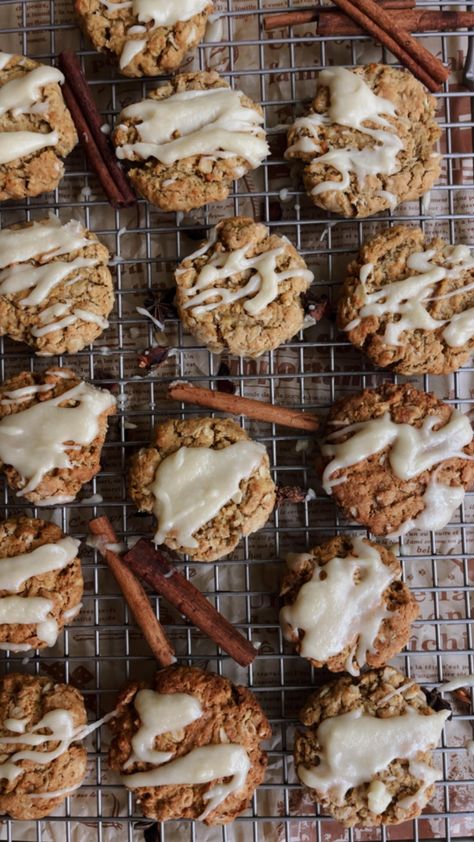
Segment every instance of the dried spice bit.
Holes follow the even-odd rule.
[[[223,380],[216,380],[216,389],[221,392],[228,394],[235,394],[237,389],[236,384],[229,379]],[[230,368],[226,362],[221,362],[217,373],[217,377],[227,377],[230,373]]]
[[[305,501],[307,497],[307,491],[298,486],[291,486],[277,485],[276,494],[276,506],[278,507],[287,502],[292,503],[301,503]]]
[[[430,690],[423,688],[423,691],[426,697],[428,705],[436,712],[443,710],[449,710],[452,716],[452,707],[450,703],[444,698],[437,688],[434,688]]]
[[[324,318],[329,318],[336,314],[326,295],[316,297],[314,292],[310,289],[303,297],[303,305],[306,313],[310,316],[317,322],[321,321]]]
[[[452,693],[452,694],[456,700],[461,704],[469,707],[471,704],[471,695],[469,691],[464,688],[459,688]]]
[[[138,356],[138,366],[142,369],[148,370],[155,366],[161,365],[168,357],[171,349],[169,347],[155,346],[146,350]]]
[[[174,319],[178,318],[177,311],[174,303],[175,293],[175,287],[158,290],[148,295],[144,302],[144,306],[158,321],[163,322],[168,319]]]

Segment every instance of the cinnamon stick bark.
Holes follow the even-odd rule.
[[[182,614],[217,644],[241,666],[246,667],[255,659],[257,652],[250,642],[228,621],[220,614],[201,592],[174,568],[160,551],[149,541],[142,539],[122,558],[131,570],[168,601]]]
[[[117,539],[112,526],[108,518],[103,516],[92,520],[89,524],[90,532],[101,540],[98,546],[99,551],[106,561],[122,591],[132,614],[143,634],[158,663],[163,667],[169,666],[175,662],[175,651],[167,637],[150,604],[148,596],[142,586],[119,555],[106,547],[117,543]]]
[[[328,15],[334,14],[334,8],[317,6],[313,11],[290,11],[272,15],[269,15],[264,18],[264,28],[268,31],[278,28],[280,28],[317,21],[321,21]],[[390,9],[413,9],[416,5],[415,0],[379,0],[381,6]],[[344,16],[346,23],[348,23],[348,18]]]
[[[409,32],[446,31],[452,31],[464,28],[474,27],[474,13],[458,11],[439,11],[419,8],[411,10],[399,11],[395,10],[391,11],[391,16],[398,24]],[[344,14],[336,12],[332,12],[319,16],[318,34],[322,36],[346,36],[363,34],[364,30]]]
[[[168,397],[174,400],[236,415],[242,415],[253,419],[311,432],[316,432],[319,428],[320,422],[314,415],[297,410],[269,404],[261,401],[245,398],[235,395],[195,386],[185,382],[174,382],[168,388]]]

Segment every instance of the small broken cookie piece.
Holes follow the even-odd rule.
[[[87,721],[84,699],[78,690],[66,684],[54,684],[49,678],[12,673],[0,678],[0,738],[2,758],[0,764],[0,813],[9,815],[13,819],[29,820],[38,819],[51,814],[63,802],[65,798],[80,786],[86,774],[87,751],[81,743],[83,729]]]
[[[172,73],[179,68],[188,53],[203,40],[208,19],[214,8],[211,0],[125,0],[75,0],[75,8],[82,28],[97,50],[110,56],[117,63],[122,74],[129,77],[155,76]]]
[[[308,113],[296,120],[289,132],[286,156],[289,160],[300,159],[304,164],[304,181],[307,193],[315,205],[344,217],[366,217],[398,206],[401,202],[418,198],[429,190],[440,174],[440,155],[433,151],[441,133],[435,119],[436,101],[409,71],[380,64],[371,64],[350,70],[342,67],[327,68],[319,73],[316,94]]]
[[[83,587],[80,559],[77,554],[80,542],[63,534],[60,528],[52,523],[28,517],[19,517],[0,522],[0,649],[16,652],[45,647],[54,645],[63,626],[72,621],[80,610]]]
[[[44,65],[20,55],[12,55],[0,52],[0,201],[33,197],[54,190],[58,185],[64,173],[63,159],[70,153],[77,143],[77,134],[70,114],[64,102],[60,87],[64,80],[63,74],[56,68]]]
[[[317,689],[302,709],[299,719],[308,729],[296,735],[294,756],[297,775],[303,785],[308,788],[310,797],[325,811],[348,827],[400,824],[419,815],[433,795],[435,782],[443,777],[434,764],[432,750],[438,745],[444,724],[451,712],[444,710],[435,713],[428,705],[422,689],[414,682],[393,668],[388,666],[379,670],[369,670],[358,679],[346,676]]]
[[[130,474],[130,494],[140,511],[154,513],[158,525],[155,542],[187,554],[197,561],[213,561],[231,553],[243,536],[251,534],[264,526],[275,505],[275,486],[271,477],[267,452],[264,446],[251,440],[243,429],[231,419],[209,418],[196,418],[185,420],[169,420],[156,426],[152,445],[139,451],[133,458]]]
[[[402,650],[409,639],[412,621],[418,616],[417,602],[407,586],[401,580],[401,564],[392,552],[383,546],[356,536],[338,536],[306,553],[290,554],[287,559],[289,571],[283,578],[280,595],[284,604],[280,612],[280,622],[284,637],[293,642],[297,651],[317,668],[325,667],[335,672],[346,671],[357,676],[363,666],[380,667]]]
[[[245,217],[230,217],[211,230],[208,241],[181,263],[175,273],[177,288],[176,301],[179,315],[185,328],[212,351],[218,353],[226,351],[241,357],[255,358],[289,340],[302,328],[305,316],[301,298],[314,279],[305,262],[287,238],[272,233],[268,227]]]
[[[107,430],[107,417],[115,411],[115,400],[111,393],[81,380],[70,368],[52,368],[41,374],[24,372],[9,379],[0,386],[0,468],[6,476],[7,483],[18,495],[37,505],[56,505],[73,501],[83,484],[90,481],[100,470],[100,457]]]
[[[233,685],[228,679],[194,667],[169,667],[156,674],[152,687],[134,683],[124,688],[118,699],[116,716],[109,724],[114,735],[109,752],[109,765],[112,770],[119,772],[126,787],[136,794],[137,802],[144,816],[160,821],[187,819],[201,820],[208,825],[220,825],[229,823],[246,809],[255,790],[263,781],[268,759],[260,744],[271,736],[270,726],[257,700],[247,688]]]
[[[108,327],[107,317],[113,308],[114,294],[112,277],[108,268],[109,252],[96,236],[74,219],[62,224],[58,217],[52,215],[39,221],[15,225],[0,231],[0,335],[9,335],[13,340],[26,342],[41,356],[78,352],[91,343]]]
[[[402,374],[446,374],[456,370],[468,360],[474,348],[474,258],[468,245],[447,245],[440,237],[428,242],[419,227],[396,226],[365,242],[357,259],[350,264],[338,307],[338,324],[353,344],[367,355],[374,364]]]
[[[221,201],[228,196],[232,182],[261,165],[269,151],[263,126],[264,120],[262,109],[240,91],[231,89],[217,73],[213,71],[181,74],[159,87],[149,92],[146,99],[126,107],[121,113],[113,135],[117,158],[129,163],[128,175],[136,188],[144,197],[164,211],[188,211],[211,202]]]

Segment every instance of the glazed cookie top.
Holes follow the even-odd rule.
[[[325,666],[334,671],[345,671],[357,676],[364,665],[380,666],[399,651],[408,639],[411,621],[418,613],[416,601],[401,580],[401,567],[397,558],[386,548],[359,537],[340,536],[304,554],[290,554],[287,559],[289,571],[282,581],[281,592],[285,605],[280,612],[280,621],[285,638],[294,641],[301,655],[307,658],[317,667]]]
[[[109,754],[110,765],[122,773],[122,781],[129,788],[136,791],[138,800],[145,815],[160,819],[195,818],[210,824],[229,822],[244,809],[255,788],[262,781],[267,757],[260,747],[260,742],[270,736],[270,727],[260,707],[250,692],[245,687],[235,687],[226,679],[196,668],[171,667],[156,674],[153,690],[134,683],[123,690],[118,701],[116,718],[112,720],[111,727],[115,735]]]
[[[45,219],[0,230],[0,332],[10,335],[13,339],[26,341],[36,349],[39,355],[45,356],[67,352],[75,353],[96,338],[109,325],[106,318],[113,306],[113,286],[111,274],[107,267],[109,256],[108,249],[75,219],[63,224],[55,215]]]
[[[80,562],[77,556],[79,541],[64,535],[55,524],[31,518],[15,518],[0,523],[0,649],[18,651],[55,645],[60,628],[78,614],[83,589]]]
[[[442,776],[432,765],[431,751],[438,744],[445,721],[451,715],[449,710],[434,711],[427,705],[425,695],[419,686],[391,667],[367,672],[358,680],[345,677],[318,689],[310,698],[300,714],[302,723],[310,729],[297,740],[295,758],[298,777],[333,815],[348,825],[361,824],[399,823],[419,813],[431,795],[433,784]]]
[[[245,217],[234,217],[221,222],[211,230],[208,241],[181,263],[175,274],[177,287],[177,307],[186,327],[205,341],[214,352],[226,350],[241,356],[255,357],[289,339],[301,328],[304,317],[301,296],[315,278],[288,239],[271,233],[268,227]]]
[[[414,528],[429,530],[440,529],[448,523],[455,510],[463,501],[466,489],[474,482],[472,428],[468,417],[432,395],[418,390],[410,385],[386,384],[374,390],[368,389],[356,395],[343,399],[332,408],[328,423],[328,434],[321,448],[324,459],[323,486],[327,493],[333,495],[350,517],[367,526],[376,534],[394,539]]]
[[[305,175],[305,183],[314,203],[344,216],[366,216],[396,206],[405,199],[417,197],[427,190],[439,175],[439,156],[432,151],[440,132],[435,120],[435,101],[409,72],[379,64],[372,64],[351,70],[341,67],[327,68],[319,73],[316,96],[307,115],[296,120],[289,133],[288,158],[300,158],[308,165]]]
[[[375,237],[364,244],[357,260],[350,264],[339,304],[338,317],[339,325],[355,346],[361,348],[377,364],[404,374],[430,373],[441,374],[456,370],[468,358],[474,344],[474,259],[467,245],[449,246],[440,238],[427,243],[421,229],[404,226],[397,226]]]
[[[99,467],[100,452],[105,436],[108,415],[114,411],[115,400],[109,391],[99,389],[83,381],[70,369],[52,368],[42,375],[25,372],[3,383],[0,389],[0,462],[9,482],[19,495],[40,505],[54,505],[72,501],[82,484],[94,476]]]
[[[188,51],[203,39],[208,18],[214,8],[211,0],[124,0],[75,0],[75,7],[85,31],[91,39],[97,50],[118,56],[120,72],[129,77],[152,76],[173,72],[179,67]]]

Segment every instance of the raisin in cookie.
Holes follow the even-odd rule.
[[[75,220],[62,224],[57,217],[51,216],[43,220],[16,225],[0,231],[0,335],[8,335],[14,340],[27,342],[41,356],[78,352],[97,338],[108,326],[107,318],[114,304],[113,282],[108,266],[109,251],[94,235]]]
[[[58,185],[64,173],[63,159],[70,153],[77,143],[77,136],[71,116],[65,105],[60,87],[65,78],[57,68],[44,65],[23,56],[0,53],[0,201],[33,197],[54,190]]]
[[[251,440],[243,429],[231,419],[196,418],[187,420],[170,420],[156,426],[152,445],[139,451],[133,459],[130,474],[130,494],[140,511],[154,513],[158,524],[155,542],[187,554],[197,561],[213,561],[231,552],[237,545],[241,538],[263,527],[275,505],[275,486],[270,475],[268,455],[264,446]]]
[[[72,501],[82,486],[96,475],[100,469],[100,457],[107,430],[107,417],[115,410],[115,400],[110,393],[83,381],[70,369],[52,368],[41,374],[24,372],[9,379],[0,386],[0,468],[6,476],[7,483],[18,495],[37,505],[56,505]]]
[[[377,389],[367,389],[360,393],[340,400],[331,410],[327,427],[328,433],[321,447],[324,462],[323,485],[327,493],[332,495],[348,517],[367,527],[376,535],[384,535],[393,539],[413,529],[435,530],[444,527],[464,499],[465,491],[474,483],[474,449],[472,428],[467,416],[430,394],[418,390],[409,384],[385,384]]]
[[[295,744],[295,767],[301,783],[308,788],[310,797],[326,812],[348,827],[356,825],[369,826],[399,824],[419,815],[434,793],[434,783],[443,776],[434,765],[432,751],[439,742],[444,723],[450,714],[446,709],[435,713],[428,705],[425,694],[417,684],[392,667],[367,672],[358,679],[345,676],[332,683],[318,688],[302,709],[300,718],[307,731],[297,734]]]
[[[179,315],[185,328],[212,351],[218,353],[226,350],[238,356],[254,358],[292,338],[303,327],[304,313],[301,299],[314,277],[299,254],[287,238],[272,234],[266,226],[244,217],[234,217],[221,222],[211,231],[209,240],[197,251],[181,263],[175,274],[177,289],[176,301]]]
[[[83,585],[81,566],[77,553],[80,542],[64,535],[59,527],[52,523],[27,517],[19,517],[0,522],[0,648],[4,650],[20,651],[54,645],[62,628],[74,618],[80,610]]]
[[[109,753],[109,766],[121,774],[123,783],[136,794],[137,801],[144,815],[159,821],[178,819],[198,819],[210,826],[229,823],[246,808],[256,788],[264,779],[267,757],[260,744],[271,735],[269,723],[252,693],[245,687],[235,686],[227,679],[197,668],[171,667],[156,673],[152,690],[137,682],[127,686],[119,695],[116,717],[109,723],[114,734]]]
[[[406,200],[416,199],[428,190],[440,175],[440,156],[433,150],[441,132],[435,120],[436,101],[408,71],[377,63],[348,70],[342,67],[327,68],[319,74],[316,95],[307,115],[297,119],[289,133],[287,159],[301,159],[305,165],[304,180],[307,193],[315,205],[344,217],[365,217],[396,206]]]
[[[339,327],[346,332],[350,341],[376,364],[402,374],[445,374],[456,370],[469,359],[474,347],[474,259],[466,245],[449,246],[439,237],[427,243],[421,228],[398,226],[378,235],[364,244],[357,259],[350,264],[338,308]]]
[[[123,109],[113,136],[117,157],[129,163],[128,174],[135,187],[145,198],[165,211],[186,211],[200,207],[209,202],[221,201],[228,196],[232,182],[259,166],[268,154],[262,109],[240,91],[234,90],[215,72],[197,72],[179,75],[149,93],[147,98]]]
[[[117,62],[121,73],[129,77],[153,76],[171,73],[177,70],[190,50],[198,45],[204,37],[208,17],[213,11],[213,3],[208,0],[154,0],[133,0],[129,3],[118,0],[75,0],[75,7],[82,28],[97,50],[107,54]]]
[[[302,554],[290,554],[287,560],[289,571],[283,578],[280,595],[285,603],[280,612],[280,621],[284,637],[293,642],[298,652],[309,660],[317,668],[326,667],[334,672],[347,671],[356,676],[366,664],[375,667],[382,666],[402,649],[409,639],[411,623],[418,615],[417,603],[409,589],[401,580],[401,564],[388,548],[359,537],[339,536]]]

